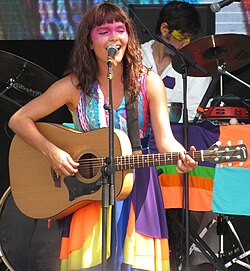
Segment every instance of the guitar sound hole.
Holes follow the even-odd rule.
[[[96,156],[91,153],[87,153],[80,157],[80,165],[78,169],[81,176],[82,176],[87,179],[90,179],[94,177],[98,174],[100,167],[99,162]]]

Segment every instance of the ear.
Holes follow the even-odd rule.
[[[160,27],[161,34],[164,36],[165,36],[169,33],[168,24],[165,22],[163,22]]]
[[[91,40],[90,45],[90,49],[93,50],[93,44]]]

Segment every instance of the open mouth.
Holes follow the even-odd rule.
[[[110,44],[108,47],[106,47],[107,52],[109,49],[113,49],[117,52],[115,53],[119,52],[120,48],[121,50],[121,45]]]

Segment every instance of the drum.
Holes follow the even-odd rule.
[[[15,205],[10,189],[9,187],[2,197],[0,202],[1,206],[0,211],[0,254],[2,261],[0,266],[0,270],[22,271],[27,270],[34,271],[32,270],[41,271],[60,271],[60,262],[59,257],[62,226],[60,221],[51,220],[49,228],[47,220],[34,220],[22,214]]]
[[[182,110],[183,104],[178,102],[171,102],[173,103],[168,103],[168,109],[170,121],[173,122],[178,123],[182,115]]]

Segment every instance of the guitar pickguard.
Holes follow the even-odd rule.
[[[64,177],[64,182],[68,190],[69,194],[69,200],[72,201],[81,196],[91,194],[96,192],[100,189],[101,185],[101,177],[97,180],[96,181],[91,183],[87,183],[87,184],[83,182],[78,180],[77,177],[74,176]]]

